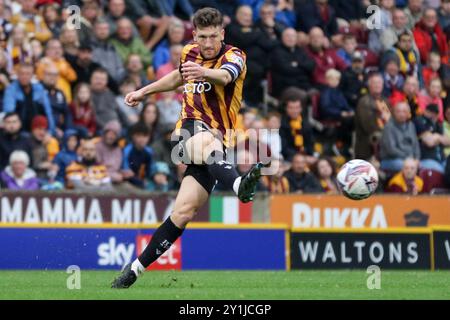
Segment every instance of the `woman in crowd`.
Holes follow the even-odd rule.
[[[95,111],[94,111],[91,99],[91,90],[89,85],[85,83],[80,83],[75,87],[74,94],[74,98],[72,102],[69,106],[73,119],[73,123],[76,129],[80,132],[82,136],[86,137],[87,136],[91,137],[95,136],[97,128],[96,126]]]
[[[150,139],[149,144],[150,144],[157,140],[161,137],[159,122],[159,111],[155,103],[150,100],[146,101],[142,110],[139,118],[139,122],[142,123],[149,128],[150,132]]]
[[[328,158],[324,157],[319,159],[313,167],[312,170],[314,174],[319,181],[323,191],[328,194],[340,194],[340,192],[336,178],[336,167],[333,161]]]
[[[0,184],[4,187],[11,190],[28,190],[30,191],[39,189],[39,181],[36,175],[35,171],[29,168],[30,163],[30,159],[27,153],[23,151],[18,150],[13,152],[10,156],[9,162],[9,166],[6,167],[4,171],[0,173]]]

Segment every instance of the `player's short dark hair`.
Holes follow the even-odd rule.
[[[129,136],[132,137],[136,135],[150,136],[151,134],[151,132],[147,125],[141,122],[138,122],[132,126],[129,131]]]
[[[209,7],[206,7],[199,10],[194,14],[193,21],[194,28],[201,28],[223,26],[223,17],[222,15],[217,9]]]

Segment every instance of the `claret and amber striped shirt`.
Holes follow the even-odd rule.
[[[207,68],[219,69],[223,69],[228,71],[232,77],[232,82],[225,86],[210,83],[206,81],[184,81],[183,99],[183,103],[180,120],[178,122],[176,128],[181,128],[183,121],[189,119],[200,120],[207,124],[210,128],[219,130],[224,137],[224,145],[229,146],[228,139],[225,135],[228,129],[235,129],[239,110],[241,106],[243,85],[246,73],[246,57],[243,51],[230,45],[223,44],[220,52],[214,59],[207,59],[203,58],[200,52],[199,44],[193,43],[186,45],[183,49],[181,59],[181,64],[191,61]]]

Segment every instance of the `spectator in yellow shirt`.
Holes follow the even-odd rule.
[[[402,170],[398,173],[390,180],[386,189],[386,192],[391,193],[400,193],[407,194],[416,195],[422,192],[424,183],[422,179],[417,175],[419,161],[411,158],[407,158],[404,162]]]
[[[79,190],[89,191],[90,190],[103,191],[112,190],[111,179],[105,165],[98,163],[96,158],[97,154],[95,143],[91,140],[88,140],[83,142],[80,153],[81,156],[79,160],[71,163],[66,170],[66,175],[67,187]]]
[[[51,39],[47,44],[45,52],[45,56],[40,60],[37,66],[36,73],[37,77],[41,80],[43,79],[45,70],[54,65],[58,70],[59,74],[56,87],[61,90],[66,98],[66,100],[70,103],[72,99],[71,84],[77,80],[77,74],[71,66],[64,57],[64,53],[62,45],[60,41],[56,39]]]
[[[20,13],[13,15],[10,22],[14,25],[23,24],[28,35],[37,39],[43,43],[49,40],[52,36],[51,32],[47,26],[43,17],[39,13],[36,9],[36,0],[18,0],[22,8]]]

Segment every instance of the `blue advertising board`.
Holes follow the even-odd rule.
[[[83,269],[105,269],[116,270],[136,258],[138,251],[143,248],[137,243],[154,232],[155,228],[145,228],[115,227],[111,228],[95,227],[10,227],[1,226],[0,231],[0,269],[32,269],[36,270],[49,269],[65,269],[71,265],[76,265]],[[236,227],[195,228],[187,228],[180,240],[180,246],[172,259],[177,267],[173,269],[192,270],[287,270],[287,233],[285,228],[248,228]]]

